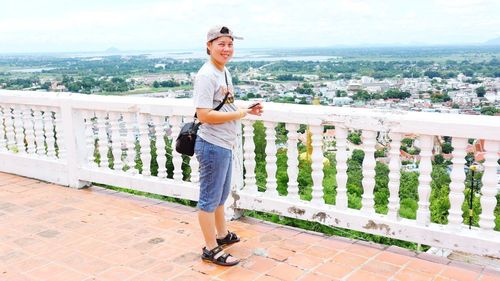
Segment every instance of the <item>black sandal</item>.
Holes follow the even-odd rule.
[[[240,238],[233,232],[228,231],[228,233],[224,238],[220,239],[217,238],[216,240],[219,246],[223,245],[227,245],[239,242],[240,240]]]
[[[232,256],[232,255],[228,253],[224,253],[218,257],[216,259],[215,256],[223,250],[221,246],[218,246],[213,249],[209,251],[205,246],[203,249],[202,259],[206,261],[209,261],[215,264],[223,266],[233,266],[239,263],[240,261],[241,260],[237,260],[232,262],[227,262],[228,257]]]

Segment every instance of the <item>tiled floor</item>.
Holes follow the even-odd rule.
[[[243,259],[240,265],[230,268],[221,267],[200,261],[202,237],[198,227],[195,209],[169,203],[141,198],[96,187],[79,190],[68,188],[0,172],[0,281],[33,280],[70,281],[77,280],[236,280],[240,281],[251,280],[364,280],[500,280],[500,271],[475,265],[460,263],[424,254],[419,255],[397,247],[388,247],[340,238],[332,238],[245,218],[229,223],[230,229],[242,236],[242,241],[230,247],[227,251]]]

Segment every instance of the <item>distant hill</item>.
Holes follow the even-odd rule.
[[[498,38],[491,39],[485,42],[484,44],[489,45],[500,45],[500,37],[496,37]]]
[[[120,50],[114,47],[113,47],[106,49],[105,52],[108,53],[116,53],[120,52]]]

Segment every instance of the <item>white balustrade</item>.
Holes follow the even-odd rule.
[[[23,119],[22,110],[21,106],[14,106],[13,109],[14,120],[15,134],[16,143],[17,151],[18,153],[25,154],[26,152],[24,141],[25,136],[24,135],[24,130]]]
[[[140,156],[142,163],[142,176],[150,176],[151,174],[150,170],[151,164],[150,166],[151,160],[151,152],[149,134],[149,129],[148,125],[149,121],[149,115],[145,114],[139,114],[138,119],[139,136],[140,144]]]
[[[102,111],[96,111],[97,122],[98,136],[98,149],[100,157],[100,163],[99,168],[109,169],[109,161],[108,157],[109,147],[109,142],[108,138],[107,129],[106,119],[107,115],[106,112]]]
[[[499,179],[499,175],[497,174],[498,164],[497,165],[499,146],[500,142],[491,140],[485,140],[485,152],[484,173],[482,179],[483,187],[482,185],[481,191],[482,195],[480,200],[482,211],[479,218],[479,224],[482,229],[491,230],[495,227],[495,219],[494,210],[497,204],[496,196],[498,193],[497,186]]]
[[[254,210],[318,222],[324,224],[423,244],[500,257],[500,232],[495,229],[495,215],[500,125],[496,117],[478,116],[460,116],[441,114],[379,111],[366,109],[276,104],[265,103],[266,112],[261,116],[248,116],[242,121],[244,145],[234,149],[235,168],[231,205],[232,210]],[[38,93],[0,90],[0,171],[23,175],[65,185],[80,187],[79,182],[96,182],[179,198],[198,200],[198,164],[195,157],[190,158],[191,182],[182,181],[183,158],[175,150],[175,140],[181,127],[181,122],[192,120],[192,103],[177,99],[159,99],[124,97],[118,101],[113,97],[86,95],[68,95],[64,93],[44,93],[43,97]],[[431,191],[431,182],[433,137],[437,135],[451,136],[453,140],[453,168],[451,173],[449,225],[430,222],[429,198]],[[464,203],[464,159],[468,138],[483,139],[486,149],[480,202],[482,212],[479,216],[479,226],[469,230],[463,225],[461,208]],[[407,133],[418,135],[421,149],[419,167],[417,220],[400,218],[398,214],[401,208],[399,199],[400,167],[399,147],[402,139]],[[374,213],[375,160],[374,154],[376,132],[389,130],[391,140],[389,155],[389,198],[387,215]],[[348,151],[347,136],[348,130],[362,131],[363,143],[360,147],[365,153],[362,169],[362,210],[347,209],[347,167]],[[336,206],[323,203],[323,166],[322,137],[324,125],[334,125],[336,134]],[[298,200],[298,178],[297,124],[304,124],[310,128],[312,152],[311,158],[312,202]],[[276,126],[284,122],[288,131],[287,150],[288,196],[277,196],[277,171]],[[264,123],[267,143],[265,149],[266,193],[257,193],[254,133],[253,124],[257,121]],[[143,175],[150,174],[150,115],[154,124],[159,178],[138,175],[136,167],[137,150],[143,164]],[[174,180],[166,179],[166,136],[172,143],[172,161],[174,165]],[[114,158],[113,170],[108,168],[110,151]],[[95,162],[96,150],[101,156],[100,169]],[[241,158],[246,171],[243,179],[241,173]],[[54,154],[55,142],[58,149],[56,158]],[[26,149],[27,154],[14,153]],[[243,180],[246,187],[241,190]]]
[[[400,175],[401,164],[400,157],[400,153],[401,139],[402,137],[400,133],[388,133],[391,140],[390,147],[389,155],[390,159],[389,168],[389,178],[388,187],[390,195],[388,201],[388,215],[391,219],[396,220],[399,218],[399,204],[400,200],[399,197]]]
[[[367,212],[374,213],[374,198],[375,176],[375,168],[376,164],[374,156],[375,148],[375,140],[377,132],[369,130],[363,130],[362,135],[363,149],[365,154],[364,159],[362,165],[362,172],[363,176],[362,183],[363,188],[362,201],[362,211]]]
[[[314,125],[310,127],[312,145],[311,166],[312,170],[311,175],[313,183],[312,190],[312,198],[311,202],[317,205],[320,204],[324,204],[323,179],[323,159],[324,159],[322,146],[323,140],[323,127],[321,126]]]
[[[66,159],[66,151],[64,135],[63,128],[63,123],[61,111],[62,110],[58,109],[54,112],[55,123],[56,137],[57,148],[58,146],[57,157],[60,159]]]
[[[299,199],[298,176],[299,171],[298,150],[297,146],[298,142],[298,131],[299,125],[292,123],[287,123],[286,128],[288,132],[287,149],[287,162],[288,184],[288,189],[287,187],[288,194],[289,199]],[[253,159],[253,154],[248,156]]]
[[[336,179],[337,184],[336,195],[336,207],[342,210],[347,209],[348,205],[347,188],[347,182],[348,178],[347,171],[348,166],[347,163],[348,156],[347,149],[347,142],[348,130],[340,124],[335,124],[336,144],[337,148],[336,157],[336,166],[337,170]]]
[[[420,136],[421,150],[420,154],[421,158],[419,168],[420,174],[418,178],[419,183],[418,194],[419,198],[418,202],[417,217],[417,222],[421,225],[425,225],[427,226],[430,222],[430,201],[431,185],[430,185],[432,178],[431,179],[432,165],[431,160],[433,144],[433,136],[427,135]]]
[[[277,181],[276,177],[277,165],[276,166],[277,159],[276,155],[277,151],[276,146],[276,130],[275,132],[276,122],[264,122],[265,130],[266,138],[265,136],[266,142],[266,146],[265,151],[266,155],[265,159],[267,176],[266,183],[266,189],[265,193],[267,196],[276,197],[278,196],[277,187]]]
[[[178,153],[175,149],[175,140],[179,133],[181,128],[180,127],[182,122],[181,121],[181,117],[179,116],[173,116],[169,118],[169,122],[171,126],[172,130],[172,160],[174,167],[174,172],[173,176],[174,180],[176,180],[181,181],[183,177],[182,170],[182,159],[181,154]]]
[[[121,172],[123,168],[122,155],[123,154],[122,147],[119,123],[119,120],[121,116],[119,112],[109,112],[109,122],[111,126],[111,141],[113,160],[113,169]]]
[[[158,167],[158,171],[157,176],[160,178],[167,178],[166,167],[166,154],[165,131],[165,117],[161,116],[154,116],[153,119],[155,127],[156,149],[157,157],[156,159]]]
[[[463,221],[462,212],[462,204],[464,200],[464,192],[465,186],[464,182],[466,178],[464,170],[465,159],[466,151],[467,139],[463,138],[456,137],[452,139],[452,144],[454,148],[453,153],[453,163],[452,170],[450,176],[451,181],[450,184],[450,191],[449,195],[450,201],[449,218],[448,216],[449,225],[453,227],[457,230],[460,229]]]
[[[44,128],[45,140],[47,147],[47,156],[50,158],[55,158],[55,142],[54,125],[53,121],[52,112],[50,108],[44,108],[43,117]]]

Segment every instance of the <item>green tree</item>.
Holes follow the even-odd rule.
[[[486,93],[485,87],[483,86],[481,86],[477,88],[476,89],[475,91],[478,97],[484,97],[484,96]]]

